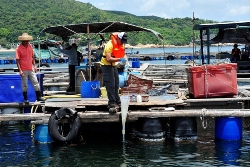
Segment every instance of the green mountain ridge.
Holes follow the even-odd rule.
[[[72,24],[114,21],[120,21],[152,29],[160,33],[164,36],[164,43],[171,45],[188,45],[192,40],[192,29],[193,25],[192,18],[187,17],[185,18],[180,18],[166,19],[155,16],[136,16],[126,12],[101,10],[88,3],[84,3],[73,0],[7,0],[0,0],[0,45],[4,46],[5,45],[18,42],[16,38],[24,32],[31,34],[35,40],[41,30],[49,26]],[[158,44],[162,43],[154,36],[148,33],[139,33],[137,34],[131,34],[129,40],[129,44],[134,45],[139,43],[144,44]],[[206,23],[210,23],[215,22],[210,20],[197,20],[195,24]],[[194,32],[198,35],[199,32]]]

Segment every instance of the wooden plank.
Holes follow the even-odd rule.
[[[29,120],[36,120],[49,119],[49,118],[51,114],[37,113],[27,113],[23,114],[0,114],[0,121],[14,121]]]
[[[25,107],[38,106],[36,105],[41,106],[45,104],[46,103],[42,102],[31,102],[27,103],[17,102],[13,102],[9,103],[0,103],[0,107],[6,108],[13,107],[19,107],[17,108],[21,107]]]
[[[70,84],[67,82],[55,82],[53,83],[45,83],[42,85],[46,87],[47,86],[67,86]]]
[[[142,117],[151,117],[149,118],[155,117],[159,118],[164,117],[164,118],[177,117],[211,117],[250,117],[250,110],[248,109],[202,109],[198,110],[181,110],[167,111],[163,110],[155,111],[156,110],[148,111],[145,110],[141,111],[137,110],[129,111],[127,117],[127,121],[134,121]],[[109,114],[108,112],[96,111],[89,111],[87,112],[78,112],[78,116],[79,116],[82,122],[116,122],[121,121],[121,113]],[[29,120],[37,120],[41,122],[46,122],[49,118],[51,114],[37,113],[30,113],[28,114],[0,114],[0,121],[8,121]]]
[[[45,107],[51,107],[60,108],[64,107],[69,108],[76,108],[78,105],[79,101],[72,101],[64,102],[66,101],[62,102],[47,102],[45,103]],[[82,108],[84,108],[83,106]]]
[[[237,98],[211,98],[195,99],[188,99],[184,100],[185,103],[196,102],[210,102],[215,101],[213,102],[218,101],[226,102],[235,101],[241,101],[250,100],[250,97],[241,97]]]

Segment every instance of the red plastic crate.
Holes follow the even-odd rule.
[[[237,68],[237,64],[235,63],[230,63],[228,64],[210,65],[196,66],[188,68],[186,68],[187,76],[188,76],[189,92],[194,98],[201,98],[229,96],[237,95],[238,94],[237,85],[237,76],[236,72]]]

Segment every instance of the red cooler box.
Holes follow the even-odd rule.
[[[230,64],[208,65],[196,66],[188,68],[186,68],[187,76],[188,76],[189,92],[194,98],[203,98],[212,97],[231,96],[236,95],[238,94],[237,85],[237,76],[236,72],[237,68],[237,64],[235,63],[230,63]]]

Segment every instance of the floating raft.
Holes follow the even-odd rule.
[[[152,118],[157,117],[202,117],[200,116],[207,117],[250,117],[250,109],[240,109],[243,107],[241,105],[234,109],[225,109],[215,103],[225,102],[229,103],[250,102],[250,97],[238,98],[228,98],[194,99],[190,99],[184,100],[180,99],[168,100],[161,100],[161,96],[157,99],[151,99],[147,102],[143,102],[139,103],[135,102],[130,102],[127,119],[127,121],[134,121],[142,117],[148,117]],[[39,121],[43,123],[47,123],[48,119],[53,112],[63,107],[76,109],[80,118],[82,122],[116,122],[121,121],[121,113],[111,114],[108,113],[107,104],[108,101],[107,98],[62,98],[53,96],[54,98],[49,99],[43,103],[38,103],[36,102],[27,104],[23,103],[0,103],[0,108],[15,107],[25,107],[40,106],[44,109],[43,113],[35,113],[13,114],[0,114],[0,121],[27,120]],[[213,104],[213,107],[219,107],[215,109],[207,108],[199,106],[199,108],[192,107],[193,103],[195,107],[199,104],[209,107],[212,105],[207,105],[208,103]],[[191,106],[191,109],[185,109]]]
[[[138,111],[129,111],[127,117],[127,121],[133,121],[138,120],[138,118],[146,117],[155,118],[166,117],[164,118],[173,117],[202,117],[200,116],[207,117],[250,117],[250,109],[207,109],[205,110],[178,110],[170,111],[166,110]],[[121,113],[119,112],[115,114],[109,114],[108,112],[94,111],[86,111],[84,112],[78,112],[78,116],[80,117],[82,122],[120,122],[121,120]],[[49,118],[52,114],[38,113],[26,113],[22,114],[0,114],[0,121],[14,121],[31,120],[35,121],[40,124],[41,123],[47,123]]]

